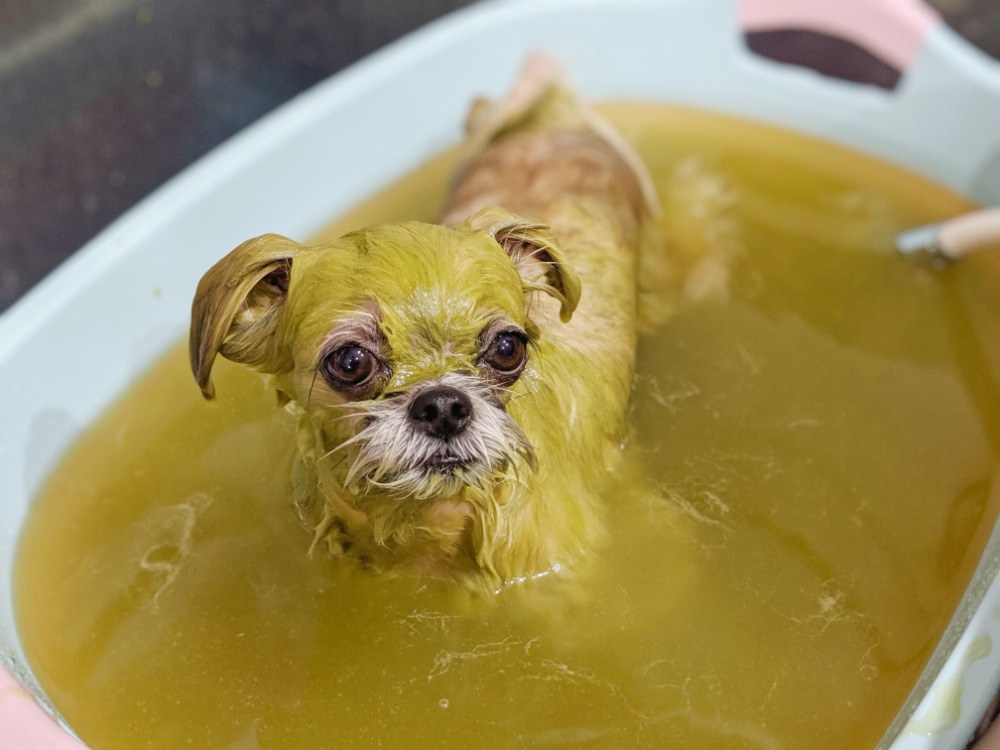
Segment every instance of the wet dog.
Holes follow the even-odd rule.
[[[637,315],[637,258],[658,244],[649,177],[622,140],[573,93],[554,63],[536,58],[504,101],[477,104],[470,115],[466,162],[459,171],[438,224],[408,223],[362,229],[329,244],[307,247],[280,236],[264,235],[240,245],[204,275],[194,301],[190,345],[192,370],[206,398],[214,397],[210,371],[217,354],[269,375],[280,397],[298,416],[298,460],[294,474],[295,503],[314,534],[313,545],[377,571],[403,571],[493,588],[571,567],[596,541],[602,529],[601,492],[621,450],[635,354]]]

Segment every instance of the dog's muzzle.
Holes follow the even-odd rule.
[[[524,433],[507,413],[492,386],[475,376],[449,372],[440,378],[417,386],[412,393],[398,398],[380,400],[366,407],[365,427],[348,442],[355,446],[356,454],[348,471],[347,485],[361,492],[384,490],[421,497],[457,492],[464,486],[486,487],[504,478],[517,459],[522,457],[530,468],[534,466],[534,453]]]

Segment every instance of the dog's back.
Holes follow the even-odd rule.
[[[625,417],[630,396],[638,325],[638,266],[642,253],[655,253],[659,247],[652,182],[642,164],[616,132],[573,93],[560,69],[546,57],[530,60],[509,95],[497,104],[477,104],[469,118],[468,157],[453,185],[442,216],[443,223],[456,224],[483,207],[495,205],[546,224],[580,277],[582,288],[579,303],[569,323],[560,322],[556,304],[538,294],[531,315],[539,327],[541,382],[525,397],[512,401],[508,409],[532,440],[539,455],[540,470],[521,527],[529,530],[541,561],[549,546],[584,549],[593,544],[601,529],[600,487],[616,463],[626,431]]]

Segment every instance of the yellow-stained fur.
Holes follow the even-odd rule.
[[[216,352],[270,375],[279,395],[299,416],[299,455],[294,478],[297,507],[314,532],[314,545],[379,571],[406,571],[490,588],[569,567],[599,538],[602,526],[601,491],[620,454],[635,355],[637,316],[637,256],[657,246],[648,176],[618,137],[571,92],[560,74],[548,61],[534,60],[506,100],[473,109],[467,159],[456,179],[438,225],[410,223],[364,229],[325,246],[307,247],[271,234],[245,242],[204,275],[193,306],[191,365],[206,398],[214,395],[210,375]],[[414,418],[417,398],[448,392],[458,425],[430,434],[426,416]],[[527,360],[517,360],[519,341],[527,342]],[[356,372],[370,375],[359,385],[348,382]],[[508,359],[524,369],[505,371]]]

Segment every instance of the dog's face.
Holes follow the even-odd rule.
[[[504,410],[511,388],[525,369],[531,344],[520,277],[500,246],[482,233],[462,233],[436,226],[410,224],[367,230],[347,237],[323,253],[312,256],[300,280],[292,271],[286,315],[297,323],[286,335],[293,358],[292,396],[322,428],[329,461],[343,463],[347,488],[362,495],[378,490],[420,498],[458,492],[463,484],[482,485],[508,470],[518,457],[532,457],[526,437]]]
[[[514,387],[538,353],[528,302],[531,291],[540,290],[560,299],[562,319],[568,319],[579,296],[579,282],[544,227],[490,208],[455,229],[416,222],[357,231],[329,245],[307,249],[281,237],[267,236],[245,243],[204,276],[195,301],[191,343],[192,366],[206,396],[212,396],[210,372],[215,352],[273,375],[279,392],[302,408],[326,453],[320,460],[337,470],[346,489],[358,496],[385,494],[422,499],[454,495],[466,486],[485,488],[534,461],[532,446],[506,409]]]

